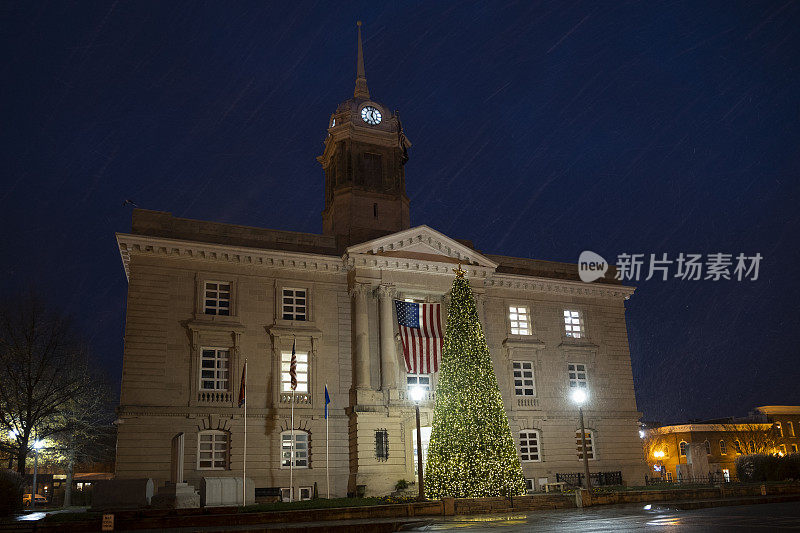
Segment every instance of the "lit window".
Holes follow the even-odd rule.
[[[711,453],[710,442],[707,440],[705,440],[704,443],[707,455],[710,455]]]
[[[786,455],[786,446],[783,444],[782,444],[779,446],[780,450],[780,454],[783,455],[781,456]]]
[[[284,320],[305,321],[308,319],[308,298],[306,289],[292,288],[284,288],[282,291],[282,316]]]
[[[740,455],[743,454],[743,449],[740,441],[739,440],[735,440],[734,443],[735,452]]]
[[[596,459],[595,458],[593,443],[593,433],[590,429],[585,431],[586,450],[587,458],[590,460]],[[583,446],[581,436],[581,431],[577,430],[575,434],[576,438],[576,448],[579,461],[583,459]]]
[[[418,387],[422,388],[426,392],[430,392],[431,388],[430,374],[407,374],[407,386],[408,390]]]
[[[528,430],[520,432],[520,453],[521,461],[526,462],[533,462],[540,461],[539,434],[538,430]]]
[[[585,364],[569,363],[568,368],[569,384],[570,388],[587,388],[587,377],[586,366]]]
[[[567,337],[577,338],[581,338],[583,334],[582,322],[579,311],[571,310],[564,310],[565,333]]]
[[[683,441],[681,441],[679,445],[680,452],[680,456],[686,456],[686,454],[687,442]]]
[[[535,492],[535,488],[534,479],[526,479],[526,491],[529,495],[530,494]]]
[[[727,448],[726,444],[724,440],[720,440],[719,442],[720,450],[720,454],[722,455],[726,455],[727,453]]]
[[[673,476],[671,472],[667,472],[667,480],[668,482],[672,482],[673,478]]]
[[[215,430],[213,431],[204,431],[198,434],[198,469],[219,470],[223,470],[228,468],[229,456],[229,433]]]
[[[518,396],[535,396],[535,388],[533,367],[533,363],[529,361],[513,361],[513,370],[515,393]]]
[[[205,281],[204,302],[204,313],[210,315],[221,315],[226,316],[230,315],[231,291],[231,284],[228,282]]]
[[[308,353],[304,352],[296,352],[296,375],[297,383],[296,392],[304,393],[308,392],[309,367],[308,362]],[[282,352],[281,357],[281,392],[291,392],[291,352]]]
[[[755,445],[754,441],[750,441],[749,446],[749,450],[751,454],[754,453],[755,453]]]
[[[798,451],[798,446],[795,444],[791,444],[791,449],[792,453],[797,453]]]
[[[200,389],[204,391],[227,391],[229,386],[229,349],[213,348],[204,348],[201,349],[201,366]]]
[[[795,433],[794,429],[793,422],[789,421],[787,422],[788,436],[791,437],[795,437]]]
[[[309,468],[309,436],[307,432],[299,430],[294,431],[294,453],[293,468]],[[281,435],[281,468],[289,468],[292,456],[292,435],[291,431],[284,431]]]
[[[780,436],[780,437],[784,437],[783,429],[781,424],[780,422],[776,422],[775,425],[776,428]]]
[[[530,320],[529,311],[527,307],[510,306],[509,309],[509,315],[511,334],[518,335],[531,335],[530,324]]]
[[[376,458],[380,461],[384,461],[388,460],[389,455],[389,451],[388,432],[386,429],[375,430],[375,438]]]

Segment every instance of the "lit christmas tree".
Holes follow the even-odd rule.
[[[451,291],[451,301],[445,335],[440,375],[437,387],[431,436],[428,451],[425,475],[426,496],[437,499],[444,496],[473,497],[519,495],[525,493],[525,480],[502,400],[485,337],[481,327],[471,289],[459,266]]]

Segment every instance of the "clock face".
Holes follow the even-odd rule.
[[[370,106],[365,106],[361,111],[361,116],[364,121],[368,124],[372,125],[376,125],[380,123],[382,119],[382,116],[379,110],[374,107]]]

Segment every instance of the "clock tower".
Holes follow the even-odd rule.
[[[339,249],[410,228],[409,203],[405,187],[404,166],[408,158],[407,151],[411,144],[405,137],[397,112],[392,113],[388,107],[371,99],[365,75],[361,34],[361,22],[358,21],[357,74],[353,97],[340,104],[330,118],[322,156],[316,157],[323,168],[325,177],[323,221],[323,234],[336,236]]]

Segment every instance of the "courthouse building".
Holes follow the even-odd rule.
[[[327,135],[319,161],[325,176],[322,234],[309,234],[178,218],[168,213],[135,209],[130,233],[116,235],[129,284],[116,467],[117,478],[153,477],[157,487],[170,478],[171,439],[182,431],[185,439],[185,481],[198,486],[202,477],[242,476],[245,413],[237,404],[243,362],[248,361],[247,414],[247,475],[258,489],[288,489],[290,460],[296,497],[308,497],[316,485],[324,496],[329,465],[332,497],[350,494],[382,495],[391,492],[398,480],[415,480],[415,415],[407,393],[410,384],[427,390],[422,406],[423,453],[430,430],[438,375],[406,373],[393,299],[441,303],[445,322],[450,289],[457,264],[468,272],[512,430],[531,489],[538,489],[558,474],[582,472],[578,410],[569,400],[570,388],[583,387],[590,392],[585,410],[590,469],[596,472],[621,472],[624,483],[642,484],[646,471],[638,429],[624,305],[634,290],[609,279],[587,284],[579,281],[576,265],[488,254],[424,225],[411,225],[404,167],[411,146],[391,108],[371,98],[365,77],[359,27],[357,74],[354,96],[339,104],[327,122]],[[290,424],[291,393],[287,366],[296,339],[298,386],[294,396],[294,429]],[[326,436],[324,386],[330,391],[329,440]],[[410,174],[408,188],[420,187],[419,179]],[[293,460],[290,455],[292,433],[297,447]]]

